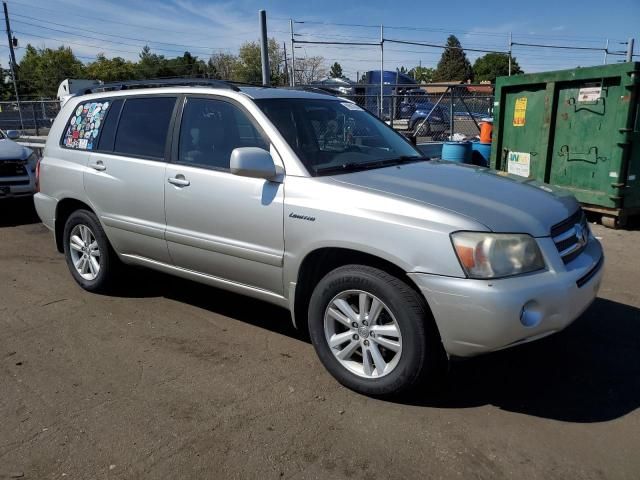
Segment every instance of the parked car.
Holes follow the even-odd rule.
[[[210,86],[129,89],[70,98],[54,123],[39,170],[40,192],[34,197],[37,211],[44,224],[54,232],[55,242],[76,282],[88,291],[105,291],[117,280],[118,263],[144,266],[274,303],[290,310],[296,327],[308,330],[318,356],[329,372],[342,384],[366,395],[391,396],[434,380],[446,365],[446,357],[468,357],[532,341],[559,331],[576,319],[595,298],[602,277],[603,253],[574,197],[541,183],[480,168],[426,159],[406,139],[354,103],[328,95],[295,90],[244,87],[211,81]]]
[[[35,191],[35,172],[37,160],[36,154],[32,150],[13,141],[19,137],[19,132],[14,130],[10,130],[6,132],[0,130],[0,199],[31,196]]]
[[[414,136],[430,136],[438,138],[444,136],[450,124],[450,120],[449,115],[445,108],[430,102],[424,101],[416,105],[416,109],[409,119],[408,126],[409,131],[413,132]]]

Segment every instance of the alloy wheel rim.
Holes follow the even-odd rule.
[[[96,279],[100,270],[100,265],[101,253],[96,239],[91,229],[87,225],[79,224],[72,229],[69,239],[70,254],[73,265],[77,272],[83,279],[91,281]]]
[[[329,303],[324,314],[324,326],[325,338],[333,355],[344,368],[361,377],[374,379],[388,375],[396,368],[402,353],[402,337],[399,325],[390,309],[376,296],[368,292],[360,290],[349,290],[338,293]]]

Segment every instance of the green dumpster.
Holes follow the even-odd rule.
[[[497,78],[495,93],[493,141],[491,159],[492,168],[562,187],[572,192],[585,208],[603,214],[603,224],[612,227],[624,225],[628,216],[640,213],[640,75],[640,62],[619,64]]]

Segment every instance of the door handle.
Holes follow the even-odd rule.
[[[106,170],[106,166],[104,165],[103,161],[99,160],[94,163],[90,163],[89,166],[90,167],[97,171],[104,171]]]
[[[190,185],[190,181],[185,178],[183,174],[179,174],[174,177],[167,178],[169,183],[179,187],[185,187]]]

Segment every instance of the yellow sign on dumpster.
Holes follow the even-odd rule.
[[[513,125],[515,127],[521,127],[525,126],[526,117],[527,101],[527,97],[523,97],[516,99],[514,112]]]

